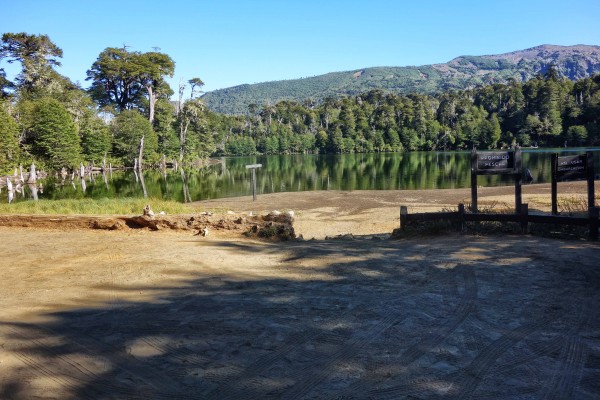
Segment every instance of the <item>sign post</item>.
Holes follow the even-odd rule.
[[[471,153],[471,184],[472,212],[477,214],[477,176],[480,175],[506,174],[515,176],[515,206],[517,214],[521,212],[522,199],[521,186],[521,150],[517,149],[514,151],[502,151],[482,152],[478,153],[474,147]]]
[[[595,206],[594,172],[593,155],[590,150],[584,154],[580,154],[565,156],[558,156],[557,152],[552,155],[552,214],[558,214],[557,205],[557,181],[582,180],[586,180],[588,188],[588,210]]]
[[[245,165],[246,169],[251,169],[252,171],[252,177],[253,201],[256,201],[257,197],[256,190],[256,169],[262,167],[262,164],[253,164],[251,165]]]

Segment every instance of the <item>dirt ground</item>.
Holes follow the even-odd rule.
[[[471,204],[471,189],[461,189],[382,191],[319,191],[295,193],[280,193],[257,196],[257,200],[253,201],[252,196],[237,198],[203,201],[195,203],[199,210],[232,210],[236,212],[262,214],[275,210],[285,211],[292,210],[295,214],[294,227],[296,235],[301,235],[304,239],[334,237],[340,235],[371,235],[388,234],[399,226],[399,205],[408,206],[409,212],[432,212],[450,209],[456,210],[459,203]],[[478,205],[481,210],[494,205],[497,209],[514,209],[515,201],[514,186],[503,186],[499,187],[478,187]],[[551,212],[551,184],[522,185],[522,203],[528,203],[530,212]],[[587,190],[586,181],[560,183],[558,190],[559,203],[585,205],[587,201]],[[600,197],[600,184],[596,182],[595,194]]]
[[[600,244],[591,242],[504,235],[479,237],[460,234],[384,241],[382,236],[398,226],[398,206],[403,203],[415,210],[443,208],[469,199],[469,192],[454,191],[298,193],[233,199],[197,203],[198,210],[220,210],[233,218],[275,209],[295,212],[294,228],[306,239],[352,233],[354,238],[272,242],[247,239],[234,229],[219,231],[202,238],[192,230],[117,229],[113,231],[88,229],[74,222],[62,228],[56,223],[18,227],[4,219],[0,225],[0,272],[0,399],[439,399],[600,399]],[[522,190],[531,209],[543,208],[548,188],[531,186]],[[480,197],[480,202],[513,202],[512,194],[493,189]],[[586,193],[574,185],[572,193],[560,186],[565,195]]]

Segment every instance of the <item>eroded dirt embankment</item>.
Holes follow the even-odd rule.
[[[217,214],[202,212],[197,214],[189,215],[125,216],[61,215],[0,215],[0,226],[11,227],[21,227],[45,229],[70,230],[90,229],[111,230],[146,229],[155,231],[164,230],[193,232],[198,235],[224,237],[253,237],[284,240],[295,238],[293,226],[293,216],[288,213],[271,212],[263,215],[250,215],[234,213]]]

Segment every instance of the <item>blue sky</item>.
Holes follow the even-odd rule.
[[[600,45],[600,30],[597,19],[600,14],[600,0],[557,1],[553,0],[406,1],[378,0],[349,1],[327,0],[278,1],[272,0],[239,1],[233,0],[196,1],[78,0],[0,0],[0,32],[47,34],[64,52],[60,73],[88,88],[86,72],[104,48],[127,45],[132,50],[144,52],[159,48],[176,62],[175,76],[169,80],[174,91],[180,81],[199,76],[205,83],[205,91],[249,83],[298,78],[375,66],[403,66],[442,63],[461,55],[498,54],[545,44],[570,45],[579,44]]]

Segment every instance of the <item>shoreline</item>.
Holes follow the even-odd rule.
[[[217,237],[244,240],[243,230],[249,222],[274,211],[293,212],[293,226],[296,236],[306,239],[321,239],[345,235],[357,236],[390,235],[399,225],[399,206],[407,206],[410,212],[432,212],[456,210],[459,203],[467,205],[471,203],[471,188],[451,189],[399,190],[314,191],[259,194],[256,201],[249,196],[198,201],[190,203],[192,210],[189,214],[173,214],[156,217],[165,223],[157,230],[190,233],[199,223],[206,224]],[[55,229],[64,231],[82,229],[101,229],[118,230],[141,227],[128,225],[127,220],[136,217],[119,215],[64,215],[52,214],[34,215],[0,214],[0,227],[22,227],[26,229]],[[478,187],[478,202],[480,207],[508,210],[514,209],[514,186]],[[529,204],[530,212],[549,213],[551,209],[551,184],[530,184],[522,186],[522,202]],[[559,183],[558,192],[559,204],[564,203],[567,210],[584,207],[587,200],[587,187],[584,181]],[[209,214],[211,218],[197,217]],[[234,222],[244,219],[244,224]],[[596,193],[600,193],[600,188],[596,187]]]

